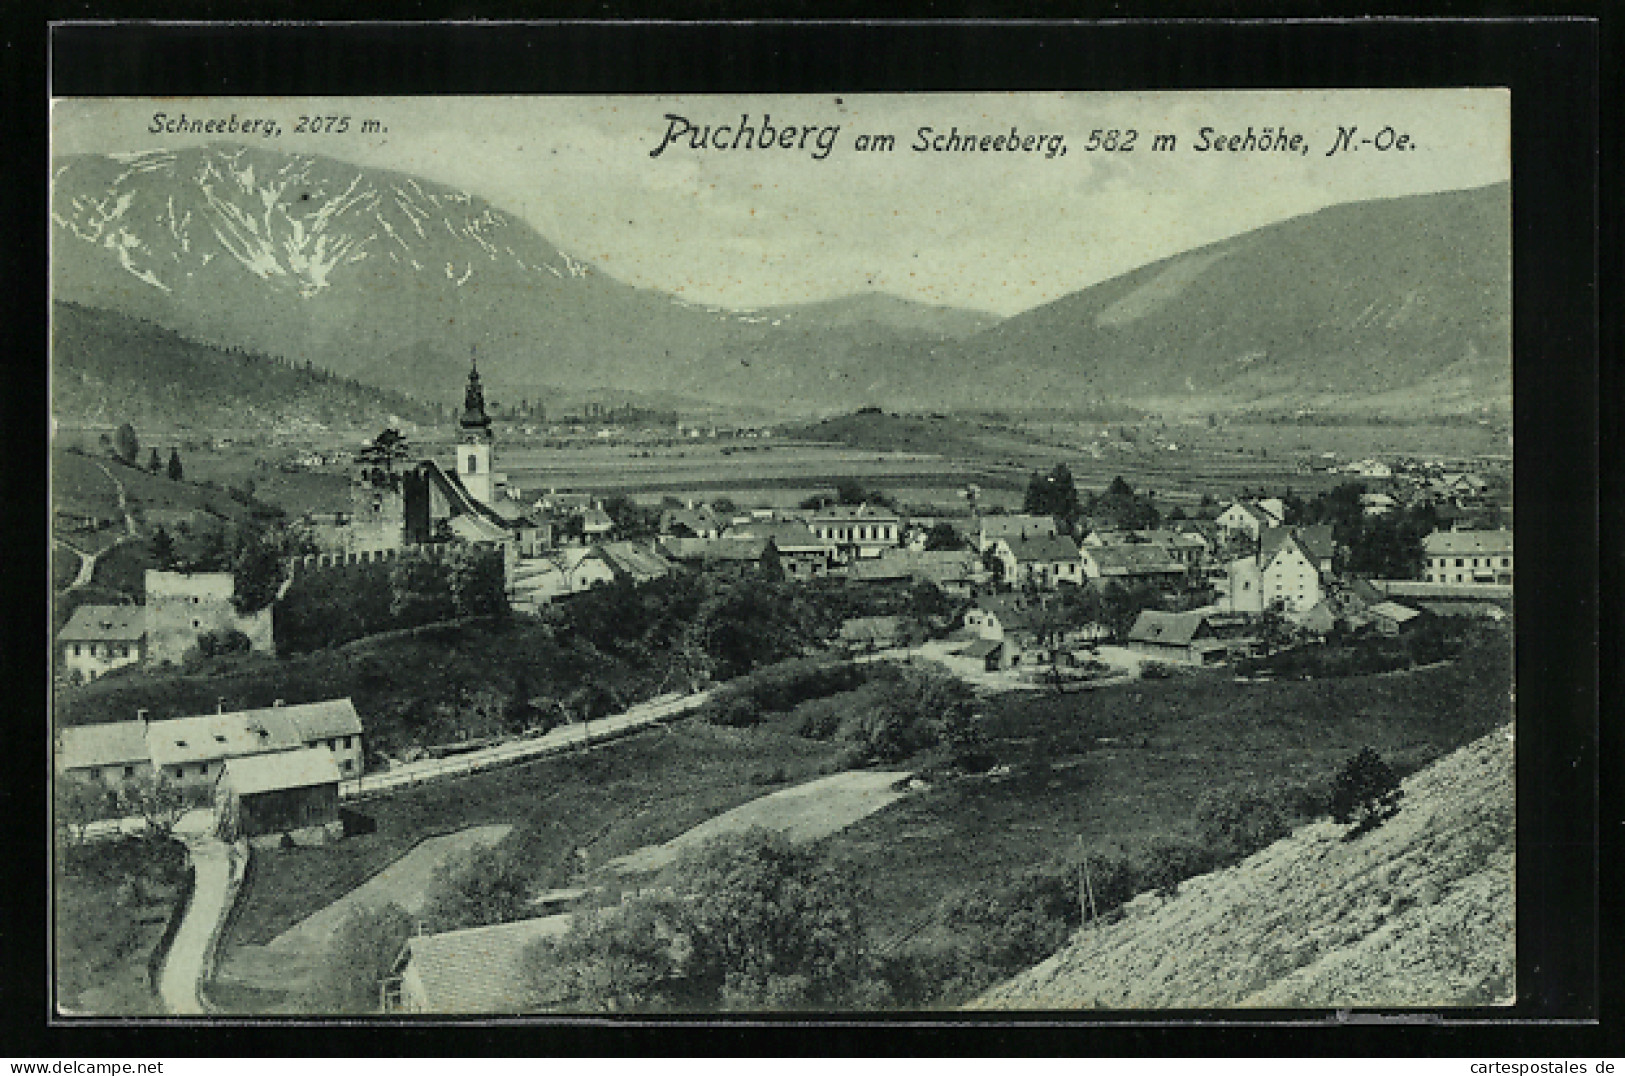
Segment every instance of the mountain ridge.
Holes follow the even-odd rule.
[[[53,288],[57,297],[142,318],[206,343],[306,361],[426,400],[443,400],[448,373],[474,352],[492,390],[515,397],[607,387],[808,415],[873,404],[910,410],[1151,403],[1166,409],[1217,410],[1264,406],[1343,409],[1377,398],[1418,413],[1504,407],[1510,402],[1510,260],[1506,186],[1342,205],[1261,228],[1142,267],[1007,319],[875,293],[737,312],[623,284],[481,198],[407,175],[322,157],[219,144],[187,150],[62,159],[55,167]]]

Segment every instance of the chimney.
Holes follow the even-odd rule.
[[[149,720],[148,715],[149,711],[145,708],[138,708],[137,713],[137,719],[142,723],[144,728],[149,725]]]
[[[224,697],[220,695],[217,699],[217,714],[224,713]]]
[[[273,707],[281,707],[285,705],[285,700],[280,698],[274,700]]]

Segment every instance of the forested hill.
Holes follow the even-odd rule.
[[[52,409],[59,425],[117,425],[127,421],[142,429],[250,429],[275,427],[284,430],[375,429],[394,420],[432,421],[431,409],[398,393],[367,386],[314,367],[236,349],[224,349],[199,343],[156,325],[116,313],[60,301],[54,305],[52,329]]]

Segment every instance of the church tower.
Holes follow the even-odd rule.
[[[485,409],[483,390],[477,368],[471,355],[471,368],[465,393],[464,409],[460,418],[461,440],[457,447],[457,471],[459,478],[472,497],[482,503],[490,505],[492,497],[492,447],[493,437],[490,419]]]

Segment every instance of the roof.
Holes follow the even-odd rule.
[[[221,777],[239,796],[337,783],[341,777],[333,752],[319,747],[293,750],[231,758],[225,762]]]
[[[61,768],[68,770],[113,765],[149,762],[145,723],[140,721],[123,721],[103,724],[66,727],[61,730],[58,760]]]
[[[626,575],[641,583],[663,577],[671,572],[673,566],[665,557],[627,541],[601,543],[595,547],[598,553],[617,573]]]
[[[1511,555],[1513,548],[1513,532],[1509,530],[1490,531],[1435,531],[1423,539],[1425,553],[1429,555]]]
[[[680,559],[720,560],[725,561],[754,561],[760,558],[766,546],[765,539],[756,538],[724,537],[714,539],[696,538],[683,538],[667,536],[660,539],[660,547],[666,555]]]
[[[143,606],[83,605],[78,608],[57,636],[58,642],[101,642],[108,641],[129,642],[138,641],[146,634],[146,611]]]
[[[882,520],[899,521],[898,514],[888,509],[863,504],[855,506],[847,505],[830,506],[817,510],[813,515],[813,520],[850,521],[862,520],[867,521]]]
[[[1172,558],[1164,546],[1152,544],[1135,544],[1130,545],[1090,547],[1086,553],[1095,563],[1102,574],[1181,573],[1185,571],[1185,567]]]
[[[1197,634],[1205,623],[1208,614],[1201,612],[1186,612],[1174,613],[1147,609],[1140,612],[1127,637],[1130,642],[1150,642],[1172,645],[1188,645],[1196,639]]]
[[[1410,580],[1390,580],[1372,579],[1370,584],[1379,592],[1389,597],[1402,597],[1416,599],[1448,600],[1453,598],[1498,601],[1511,601],[1515,589],[1509,584],[1441,584]]]
[[[518,1012],[530,1007],[526,950],[539,939],[562,937],[569,929],[574,917],[569,913],[410,938],[403,952],[404,964],[414,970],[423,990],[428,1012],[466,1014]]]
[[[302,704],[217,713],[152,722],[146,739],[153,764],[161,766],[244,756],[294,748],[313,741],[363,733],[362,721],[348,697]]]
[[[1458,600],[1417,601],[1418,608],[1436,616],[1467,616],[1500,619],[1505,616],[1505,611],[1491,602]]]
[[[1318,567],[1321,562],[1332,558],[1335,545],[1330,526],[1317,525],[1296,528],[1272,527],[1261,530],[1259,540],[1259,554],[1261,562],[1266,565],[1287,548],[1289,543],[1295,543],[1307,560]]]
[[[1234,509],[1238,509],[1245,513],[1263,526],[1278,526],[1282,521],[1272,513],[1256,504],[1247,502],[1236,502],[1225,509],[1224,515]]]
[[[1035,611],[1022,595],[1012,593],[987,595],[977,599],[972,609],[990,613],[996,617],[1003,628],[1007,630],[1020,630],[1030,628],[1034,621]]]
[[[999,516],[986,516],[980,518],[979,533],[988,540],[995,540],[1002,537],[1012,537],[1052,535],[1057,533],[1058,527],[1055,517],[1023,514]]]
[[[296,726],[277,708],[266,711],[219,713],[153,722],[148,730],[147,741],[151,760],[158,767],[198,762],[297,748],[303,741]]]
[[[1075,562],[1080,559],[1079,549],[1075,541],[1069,536],[1048,535],[1028,538],[1008,537],[1001,539],[1008,547],[1017,563],[1038,563]]]
[[[602,509],[594,507],[586,509],[581,514],[584,529],[594,529],[605,530],[612,529],[614,525],[612,518]]]
[[[661,530],[669,531],[680,525],[696,533],[706,530],[720,530],[722,523],[714,512],[707,505],[696,509],[669,509],[662,514],[661,523]]]
[[[304,741],[338,736],[356,735],[363,733],[363,725],[351,699],[347,697],[308,703],[268,708],[283,715],[293,723]],[[249,718],[268,712],[263,709],[239,712]]]
[[[1406,622],[1420,615],[1419,611],[1391,601],[1384,601],[1370,607],[1368,613],[1373,616],[1401,623]]]
[[[418,465],[418,471],[428,483],[439,485],[443,494],[456,513],[451,520],[453,531],[466,540],[492,540],[508,537],[511,523],[488,505],[473,496],[455,471],[447,471],[434,460],[423,460]],[[458,519],[470,520],[459,527]]]
[[[1000,640],[978,639],[958,651],[959,655],[977,659],[984,659],[998,651],[1003,644]]]
[[[826,543],[816,537],[805,523],[795,522],[753,522],[730,529],[728,537],[747,537],[771,541],[780,552],[826,551],[829,547]]]
[[[872,581],[899,580],[909,578],[912,574],[909,566],[899,557],[885,556],[854,561],[846,566],[845,573],[849,579]]]

